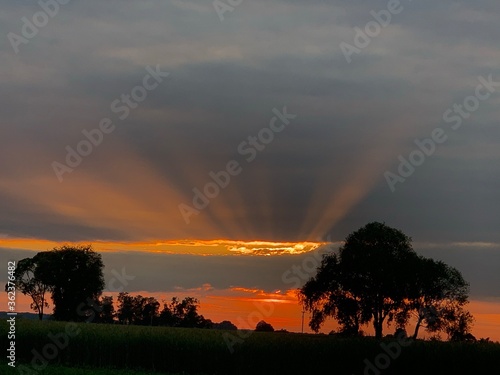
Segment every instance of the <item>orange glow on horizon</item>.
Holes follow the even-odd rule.
[[[255,255],[264,256],[290,254],[300,254],[312,251],[327,243],[324,242],[285,242],[255,241],[240,241],[220,239],[221,240],[157,240],[137,242],[86,241],[82,241],[69,243],[63,243],[49,240],[39,239],[2,238],[0,241],[0,247],[23,250],[38,251],[50,250],[55,247],[59,247],[63,244],[74,245],[86,245],[91,244],[96,252],[109,252],[128,251],[173,254],[214,255]]]
[[[216,290],[208,284],[203,287],[173,292],[154,293],[146,291],[136,291],[129,293],[133,295],[154,296],[161,304],[161,310],[164,301],[169,301],[174,296],[182,298],[189,296],[197,298],[200,302],[200,314],[214,322],[229,320],[241,329],[253,329],[260,318],[271,324],[276,330],[283,329],[293,332],[301,332],[302,309],[299,304],[294,290],[267,292],[261,290],[237,287],[225,290]],[[500,301],[483,301],[473,300],[468,306],[468,310],[476,317],[472,332],[477,338],[489,338],[493,341],[500,341]],[[33,312],[30,308],[30,298],[19,293],[17,293],[17,312]],[[328,319],[320,332],[327,333],[337,328],[336,324],[332,319]],[[305,314],[304,332],[313,333],[308,326],[309,314]],[[373,330],[370,324],[362,327],[366,335],[373,335]],[[7,293],[2,293],[0,299],[1,306],[7,306]],[[431,336],[422,328],[419,333],[419,338],[427,338]],[[393,333],[394,326],[388,328],[384,325],[384,334]],[[106,292],[102,295],[112,295],[116,301],[117,292]],[[408,335],[414,330],[411,324],[407,328]],[[446,334],[441,334],[442,338],[446,340]],[[46,313],[50,314],[52,309],[48,309]]]

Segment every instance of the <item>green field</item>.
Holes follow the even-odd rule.
[[[78,333],[66,342],[60,341],[61,349],[53,345],[57,352],[50,352],[47,345],[52,342],[48,335],[60,335],[68,329],[67,323],[58,322],[19,320],[17,324],[16,345],[17,365],[23,364],[26,372],[32,368],[33,350],[43,354],[44,347],[48,354],[45,358],[54,357],[44,371],[31,372],[38,374],[123,374],[138,375],[155,373],[182,374],[315,374],[321,372],[332,374],[363,374],[367,360],[374,363],[376,357],[384,352],[380,343],[372,338],[345,339],[333,336],[253,332],[241,343],[236,344],[234,353],[230,353],[223,337],[224,331],[195,329],[86,324],[76,324]],[[389,358],[389,367],[380,374],[439,374],[500,373],[500,344],[474,343],[456,343],[416,341],[405,347],[401,347],[400,355]],[[5,362],[6,358],[3,354],[0,362],[1,374],[20,373],[9,369]],[[395,341],[384,340],[383,344],[396,348]],[[2,320],[0,324],[1,332],[7,332],[6,322]],[[367,374],[378,374],[374,369]]]

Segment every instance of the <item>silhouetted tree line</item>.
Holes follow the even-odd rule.
[[[195,298],[191,297],[187,297],[180,301],[177,297],[173,297],[169,303],[164,302],[160,311],[160,302],[154,297],[145,297],[141,295],[133,296],[126,292],[119,293],[117,300],[118,304],[116,314],[107,316],[108,321],[111,318],[121,324],[160,326],[200,328],[209,328],[213,323],[208,319],[198,313],[199,301]]]
[[[235,330],[238,328],[229,321],[224,321],[216,324],[198,313],[199,305],[199,301],[195,298],[186,296],[183,300],[173,297],[168,304],[165,300],[160,311],[160,302],[154,297],[147,297],[140,295],[131,295],[127,292],[122,292],[118,294],[117,303],[117,309],[115,310],[113,296],[104,296],[99,303],[99,313],[96,317],[95,323],[112,323],[132,325],[163,326],[193,328],[207,328],[216,329]]]

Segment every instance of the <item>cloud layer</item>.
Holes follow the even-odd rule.
[[[421,242],[500,242],[498,206],[499,198],[498,95],[495,91],[455,132],[442,118],[444,111],[473,93],[480,75],[500,81],[496,1],[401,2],[402,11],[348,63],[340,47],[341,42],[355,44],[356,27],[363,29],[375,13],[387,9],[387,1],[260,1],[244,2],[220,19],[210,2],[186,1],[76,1],[60,7],[59,12],[15,53],[7,37],[9,31],[21,35],[24,16],[29,19],[41,9],[37,3],[4,3],[0,27],[2,117],[0,121],[0,233],[12,237],[32,237],[63,241],[92,240],[211,239],[302,241],[328,236],[335,241],[369,221],[378,220],[400,228]],[[399,154],[406,158],[415,147],[414,140],[427,138],[437,126],[445,129],[450,138],[392,193],[388,187],[383,173],[398,170]],[[212,180],[208,173],[222,171],[230,160],[237,160],[243,170],[187,225],[179,211],[179,204],[192,205],[194,187],[201,190]],[[110,118],[116,127],[60,184],[51,166],[55,160],[64,164],[68,146],[75,148],[84,138],[82,131],[96,129],[103,118]],[[146,66],[158,66],[171,74],[121,121],[111,104],[142,84]],[[298,116],[249,162],[237,148],[270,124],[274,108],[284,108]]]

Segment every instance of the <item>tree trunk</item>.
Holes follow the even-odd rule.
[[[381,316],[381,313],[377,312],[376,313],[374,317],[374,322],[375,336],[377,339],[381,339],[382,337],[383,332],[382,330],[383,324],[383,320]]]
[[[382,326],[382,322],[379,322],[374,324],[375,332],[375,337],[378,339],[382,339],[383,333]]]
[[[422,318],[419,317],[416,325],[414,333],[412,338],[413,338],[415,341],[418,335],[418,332],[422,322]]]
[[[38,311],[39,319],[40,321],[43,320],[44,303],[44,302],[43,298],[42,300],[42,304],[41,308],[40,305]]]

